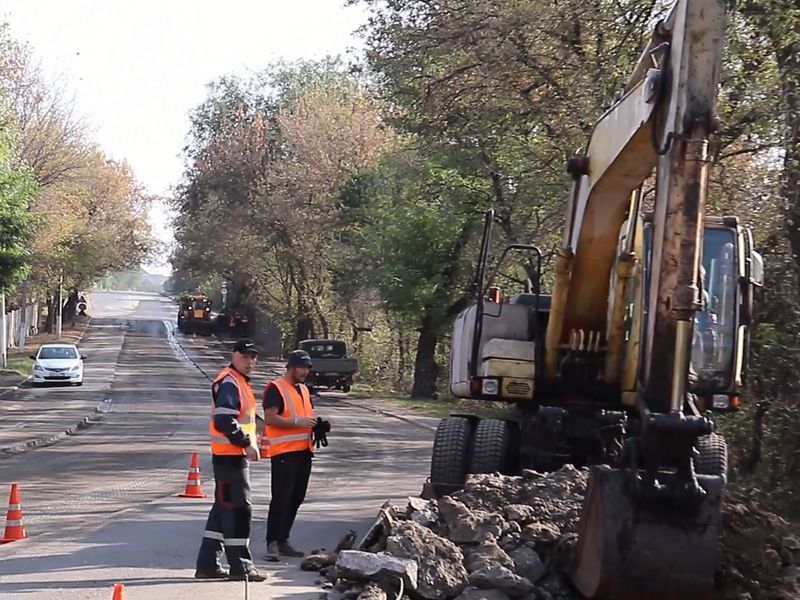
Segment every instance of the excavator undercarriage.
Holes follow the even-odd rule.
[[[493,260],[493,211],[488,211],[476,274],[477,302],[457,317],[452,343],[451,390],[454,396],[513,404],[506,418],[481,419],[471,415],[450,415],[437,428],[426,496],[443,495],[461,487],[469,473],[518,473],[525,468],[548,471],[569,464],[590,468],[589,484],[580,525],[573,580],[584,597],[608,599],[712,598],[722,503],[727,475],[727,446],[714,429],[711,413],[736,411],[747,368],[747,352],[754,288],[763,284],[763,262],[753,248],[751,232],[732,216],[716,217],[705,215],[707,179],[712,160],[709,148],[717,127],[716,100],[726,21],[722,0],[678,0],[656,27],[629,80],[608,111],[597,121],[584,154],[568,162],[572,182],[563,241],[555,257],[552,294],[541,291],[543,253],[534,245],[512,244]],[[644,182],[656,175],[651,211],[645,212]],[[509,294],[499,282],[520,286]]]

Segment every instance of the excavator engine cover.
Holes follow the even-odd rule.
[[[641,600],[657,598],[661,600],[699,600],[713,597],[714,573],[718,563],[718,554],[722,498],[724,482],[722,477],[698,475],[696,479],[706,494],[692,506],[677,507],[670,502],[660,503],[651,499],[644,499],[636,490],[636,477],[632,471],[595,465],[591,470],[581,520],[573,581],[581,593],[588,598],[603,600]]]

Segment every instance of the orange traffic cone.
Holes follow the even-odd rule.
[[[3,544],[23,539],[27,537],[23,526],[23,517],[21,509],[21,499],[17,483],[12,483],[11,487],[7,517],[4,535],[0,540],[0,544]]]
[[[112,600],[125,600],[126,597],[124,584],[117,583],[114,584]]]
[[[196,451],[192,453],[187,481],[184,492],[178,495],[179,497],[196,498],[203,498],[208,497],[202,492],[199,463],[198,453]]]

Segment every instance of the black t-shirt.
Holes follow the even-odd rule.
[[[283,416],[284,408],[284,401],[282,396],[276,385],[271,382],[267,384],[264,392],[262,406],[263,404],[264,414],[270,408],[278,408],[278,414]],[[301,392],[300,384],[295,384],[295,388],[300,395]],[[311,405],[313,409],[313,399],[310,399]]]

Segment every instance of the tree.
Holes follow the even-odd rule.
[[[200,282],[211,275],[233,281],[238,295],[263,308],[282,325],[290,344],[313,335],[317,325],[327,334],[330,316],[326,303],[331,284],[330,271],[338,256],[337,234],[348,226],[342,220],[338,194],[349,173],[373,165],[391,138],[380,121],[374,100],[333,61],[276,66],[246,82],[226,77],[211,86],[209,99],[194,113],[192,143],[187,151],[188,165],[184,184],[175,199],[178,247],[172,263]],[[220,228],[220,215],[226,216]],[[244,243],[248,251],[239,250]]]
[[[22,279],[28,271],[28,254],[26,246],[30,237],[32,221],[27,205],[36,192],[37,186],[30,173],[20,166],[13,145],[13,133],[10,129],[7,111],[3,110],[0,114],[0,289],[4,292]]]
[[[468,305],[475,292],[471,276],[474,270],[467,250],[474,237],[475,224],[480,222],[480,213],[462,215],[464,201],[442,182],[437,172],[441,167],[431,160],[425,161],[410,151],[389,155],[375,172],[361,176],[362,187],[361,195],[368,200],[355,210],[360,226],[358,232],[349,243],[357,245],[369,268],[364,271],[364,282],[378,290],[390,312],[415,325],[419,333],[414,364],[414,381],[411,392],[414,398],[431,397],[437,389],[439,370],[436,353],[438,344],[456,315]]]

